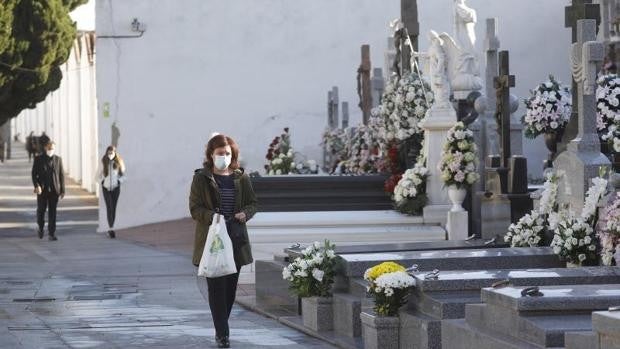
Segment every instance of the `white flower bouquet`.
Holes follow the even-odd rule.
[[[332,172],[334,165],[338,164],[341,161],[346,160],[346,144],[347,138],[346,130],[338,128],[336,129],[327,129],[324,131],[322,140],[321,144],[325,152],[331,156],[332,162],[324,165],[327,171]]]
[[[374,310],[377,315],[382,316],[396,316],[400,307],[406,304],[410,288],[415,285],[415,281],[413,277],[407,273],[405,267],[393,262],[384,262],[365,271],[364,278],[369,284],[367,288],[368,293],[374,298]]]
[[[297,257],[294,261],[284,268],[282,272],[283,279],[290,281],[290,289],[300,297],[328,297],[331,293],[331,288],[334,281],[336,256],[334,251],[335,245],[326,240],[323,244],[316,242],[303,250],[301,257]]]
[[[620,250],[618,248],[620,245],[620,193],[617,193],[614,201],[610,205],[605,208],[603,217],[606,222],[603,231],[599,233],[599,237],[601,245],[601,260],[602,264],[607,266],[614,265],[618,265],[618,261],[615,257]]]
[[[615,152],[620,152],[620,78],[615,74],[607,74],[599,77],[597,81],[597,88],[596,92],[597,104],[597,127],[601,140],[611,145]]]
[[[396,141],[404,141],[415,135],[419,135],[423,134],[423,130],[420,126],[420,122],[425,116],[426,112],[431,106],[434,98],[429,85],[422,80],[420,75],[414,73],[400,78],[396,75],[392,76],[385,88],[380,105],[377,112],[384,126],[382,129],[382,136],[387,142]]]
[[[394,189],[393,198],[396,208],[399,212],[411,215],[419,214],[427,202],[426,187],[426,180],[429,175],[429,171],[424,165],[425,160],[421,159],[415,165],[413,169],[407,169],[398,182]]]
[[[318,174],[318,170],[319,170],[317,162],[314,160],[307,160],[303,161],[297,162],[292,162],[290,165],[290,173],[307,175],[305,174]]]
[[[476,157],[477,147],[474,141],[473,132],[467,129],[462,122],[459,122],[448,131],[447,140],[442,153],[439,165],[439,169],[441,172],[441,178],[446,186],[455,186],[460,189],[469,187],[479,179],[479,175],[476,171],[476,165],[477,161]]]
[[[532,96],[524,101],[527,109],[526,113],[522,118],[522,122],[525,127],[525,135],[529,138],[534,138],[541,134],[562,132],[569,120],[572,112],[572,97],[569,87],[562,85],[551,76],[548,81],[541,84],[531,91]]]
[[[269,146],[266,157],[267,161],[265,168],[267,175],[307,174],[318,174],[318,167],[315,160],[304,161],[296,163],[295,158],[296,153],[291,146],[289,128],[287,127],[281,135],[273,139]]]
[[[377,166],[381,159],[381,154],[380,144],[376,133],[371,125],[360,125],[346,134],[351,135],[346,138],[346,143],[345,147],[346,153],[346,159],[339,164],[340,170],[343,174],[359,175],[378,173]]]
[[[555,230],[557,224],[554,219],[557,215],[558,207],[557,201],[558,185],[559,176],[551,172],[547,174],[547,178],[544,184],[538,210],[533,210],[520,219],[516,224],[511,224],[506,235],[504,237],[505,242],[510,243],[511,247],[534,247],[539,245],[543,238],[543,234],[548,230]]]
[[[577,265],[581,265],[586,262],[596,261],[596,240],[592,226],[587,222],[571,213],[564,213],[561,217],[555,232],[551,245],[555,254],[559,255],[561,259]]]

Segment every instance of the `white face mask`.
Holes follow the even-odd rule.
[[[113,160],[114,159],[116,155],[115,153],[112,153],[107,155],[109,159],[109,160]]]
[[[48,157],[52,157],[55,153],[55,150],[53,149],[49,150],[47,150],[46,153]]]
[[[214,167],[221,171],[226,169],[231,163],[232,159],[231,155],[222,156],[216,155],[214,157]]]

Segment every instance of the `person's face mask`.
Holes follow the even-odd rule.
[[[46,151],[47,156],[51,157],[55,154],[55,150],[54,149],[50,149]]]
[[[224,170],[230,165],[232,160],[232,156],[230,155],[214,155],[214,165],[216,169],[220,170]]]
[[[115,158],[116,154],[114,153],[108,153],[107,155],[109,159],[109,160],[113,160]]]

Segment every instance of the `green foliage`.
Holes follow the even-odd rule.
[[[22,110],[35,107],[37,103],[43,101],[49,93],[57,89],[62,78],[60,67],[68,59],[76,34],[75,24],[68,14],[78,6],[88,1],[86,0],[3,0],[0,6],[0,125],[19,114]]]

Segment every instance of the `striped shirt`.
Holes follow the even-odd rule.
[[[230,220],[234,217],[235,199],[235,193],[234,180],[232,175],[220,175],[214,174],[214,178],[219,188],[221,205],[220,209],[226,220]]]

